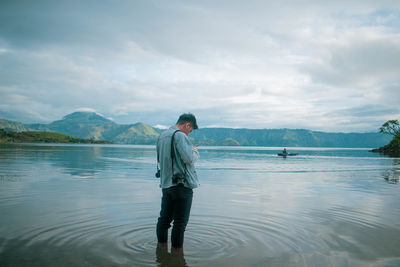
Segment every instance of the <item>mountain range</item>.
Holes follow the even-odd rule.
[[[201,128],[191,133],[190,137],[193,143],[199,145],[249,146],[303,147],[380,147],[390,142],[391,137],[380,133],[332,133],[315,131],[300,129],[243,129],[221,128]],[[66,134],[80,138],[99,140],[107,140],[115,143],[130,144],[155,144],[158,137],[162,130],[143,123],[127,124],[129,125],[118,124],[113,121],[93,112],[75,112],[65,116],[63,119],[46,124],[23,124],[23,123],[0,119],[0,129],[19,132],[24,131],[37,131],[54,132]]]

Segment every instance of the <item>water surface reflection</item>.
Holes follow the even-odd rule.
[[[173,254],[169,252],[165,249],[157,247],[156,252],[157,262],[159,267],[189,267],[186,262],[184,255],[178,254]]]
[[[155,165],[154,148],[145,146],[124,146],[0,145],[0,266],[262,266],[400,266],[400,217],[398,173],[400,160],[374,155],[366,150],[314,149],[299,149],[299,156],[283,160],[275,155],[282,148],[202,148],[198,171],[202,186],[195,191],[192,212],[185,237],[185,257],[179,257],[156,250],[155,226],[159,210],[161,193],[154,175]]]

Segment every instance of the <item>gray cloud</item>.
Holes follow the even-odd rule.
[[[340,86],[372,86],[376,83],[380,83],[386,81],[396,81],[400,72],[400,38],[400,34],[388,34],[382,33],[379,31],[371,31],[361,34],[354,32],[344,34],[352,37],[343,36],[344,40],[327,45],[327,53],[326,57],[318,59],[319,63],[312,63],[303,67],[315,82],[324,83]]]
[[[51,1],[33,1],[9,0],[0,2],[0,116],[21,121],[52,121],[81,107],[92,108],[122,124],[140,121],[154,124],[172,124],[180,112],[196,112],[203,126],[209,125],[231,127],[272,128],[279,127],[342,131],[374,131],[386,120],[400,117],[397,101],[399,97],[400,49],[400,9],[397,1],[254,1],[245,4],[241,1]]]

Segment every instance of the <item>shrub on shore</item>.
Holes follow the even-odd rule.
[[[400,125],[398,121],[399,120],[390,120],[383,124],[381,128],[380,127],[380,132],[383,133],[393,135],[394,137],[391,142],[387,145],[376,149],[371,150],[372,152],[376,152],[385,154],[390,156],[394,156],[396,157],[400,156]]]

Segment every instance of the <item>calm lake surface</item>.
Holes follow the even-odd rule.
[[[381,156],[364,149],[288,148],[288,152],[299,152],[298,156],[283,158],[276,155],[283,148],[243,147],[204,147],[199,150],[201,158],[197,165],[201,186],[195,190],[191,215],[185,236],[185,253],[184,258],[156,252],[155,226],[160,208],[161,192],[155,177],[156,161],[155,147],[149,146],[104,145],[0,145],[0,266],[400,266],[400,159]]]

